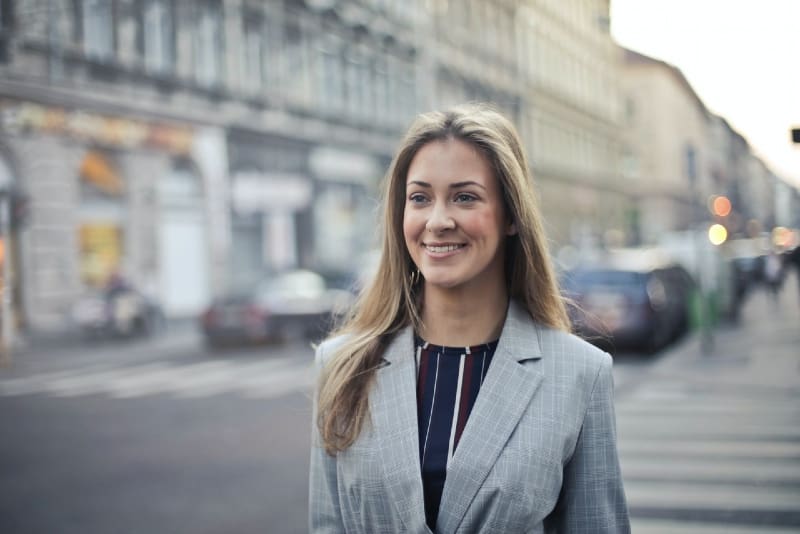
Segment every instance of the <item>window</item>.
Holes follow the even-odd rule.
[[[195,37],[195,70],[197,81],[204,85],[219,85],[222,81],[223,74],[222,53],[223,44],[222,25],[222,10],[219,0],[204,0],[197,3],[197,13]]]
[[[0,0],[0,33],[10,30],[12,26],[13,14],[13,5],[11,0]]]
[[[367,89],[364,76],[364,64],[358,50],[353,47],[347,55],[346,64],[346,77],[348,112],[351,116],[356,117],[360,115],[361,106],[364,104],[365,92]]]
[[[245,85],[248,89],[256,91],[263,87],[266,77],[267,30],[263,17],[259,14],[250,12],[244,14],[244,29],[243,36],[244,58],[244,77]]]
[[[174,63],[174,43],[173,6],[171,0],[146,0],[142,10],[143,50],[145,68],[151,72],[163,73],[171,70]]]
[[[285,89],[286,93],[295,103],[304,105],[308,103],[310,86],[309,80],[310,74],[310,57],[307,31],[297,19],[289,19],[286,24],[284,36],[285,40],[285,70],[284,75],[287,82]]]
[[[83,41],[85,54],[91,58],[104,60],[110,58],[114,51],[114,37],[113,2],[109,0],[83,0],[82,7]]]
[[[344,100],[343,87],[344,83],[342,73],[343,66],[342,59],[342,42],[341,37],[331,34],[321,41],[320,50],[321,55],[320,60],[320,73],[321,79],[319,84],[320,96],[320,100],[321,104],[326,111],[341,111]]]

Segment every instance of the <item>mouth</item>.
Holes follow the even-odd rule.
[[[440,254],[444,253],[453,252],[465,247],[465,244],[434,244],[422,243],[428,252],[436,254]]]

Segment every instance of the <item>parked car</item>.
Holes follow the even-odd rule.
[[[283,341],[294,338],[320,339],[326,334],[339,314],[344,312],[351,303],[352,294],[347,291],[328,288],[323,277],[318,273],[307,270],[292,270],[265,278],[253,287],[241,289],[214,301],[201,317],[201,327],[208,345],[215,347],[229,345],[254,344],[275,341]]]
[[[611,344],[616,347],[642,349],[649,352],[658,350],[678,337],[689,327],[689,307],[694,285],[693,279],[684,268],[676,264],[648,268],[636,268],[620,266],[605,266],[583,267],[565,273],[562,282],[565,294],[575,303],[569,307],[570,315],[575,331],[591,342],[600,345]]]

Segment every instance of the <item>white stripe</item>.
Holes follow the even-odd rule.
[[[423,448],[422,464],[424,465],[424,462],[427,449],[427,446],[432,418],[435,406],[436,392],[438,377],[440,354],[441,353],[437,353],[436,368],[434,383],[434,387],[432,399],[432,403],[430,413],[428,419]]]
[[[463,375],[466,355],[462,354],[460,357],[458,378],[451,424],[450,434],[447,458],[447,466],[448,468],[453,457],[454,443],[456,433],[460,403],[461,390],[463,381]]]
[[[420,365],[421,354],[422,346],[418,346],[416,349],[415,354],[415,358],[417,375],[417,379],[419,379]]]
[[[482,354],[481,374],[480,378],[480,382],[481,386],[484,379],[484,369],[486,356],[486,352],[485,350]]]

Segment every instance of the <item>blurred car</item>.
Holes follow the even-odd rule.
[[[565,294],[574,303],[569,307],[570,317],[575,331],[589,341],[599,345],[612,344],[616,347],[633,348],[653,352],[663,347],[678,337],[688,328],[690,299],[694,288],[694,281],[687,271],[678,264],[644,268],[613,266],[582,267],[564,273],[562,284]]]
[[[325,335],[339,315],[345,312],[352,300],[352,294],[344,290],[328,288],[324,279],[320,274],[307,270],[292,270],[266,278],[249,289],[242,289],[215,300],[201,316],[201,327],[208,345],[215,347],[229,345],[253,344],[299,338],[320,339]]]

